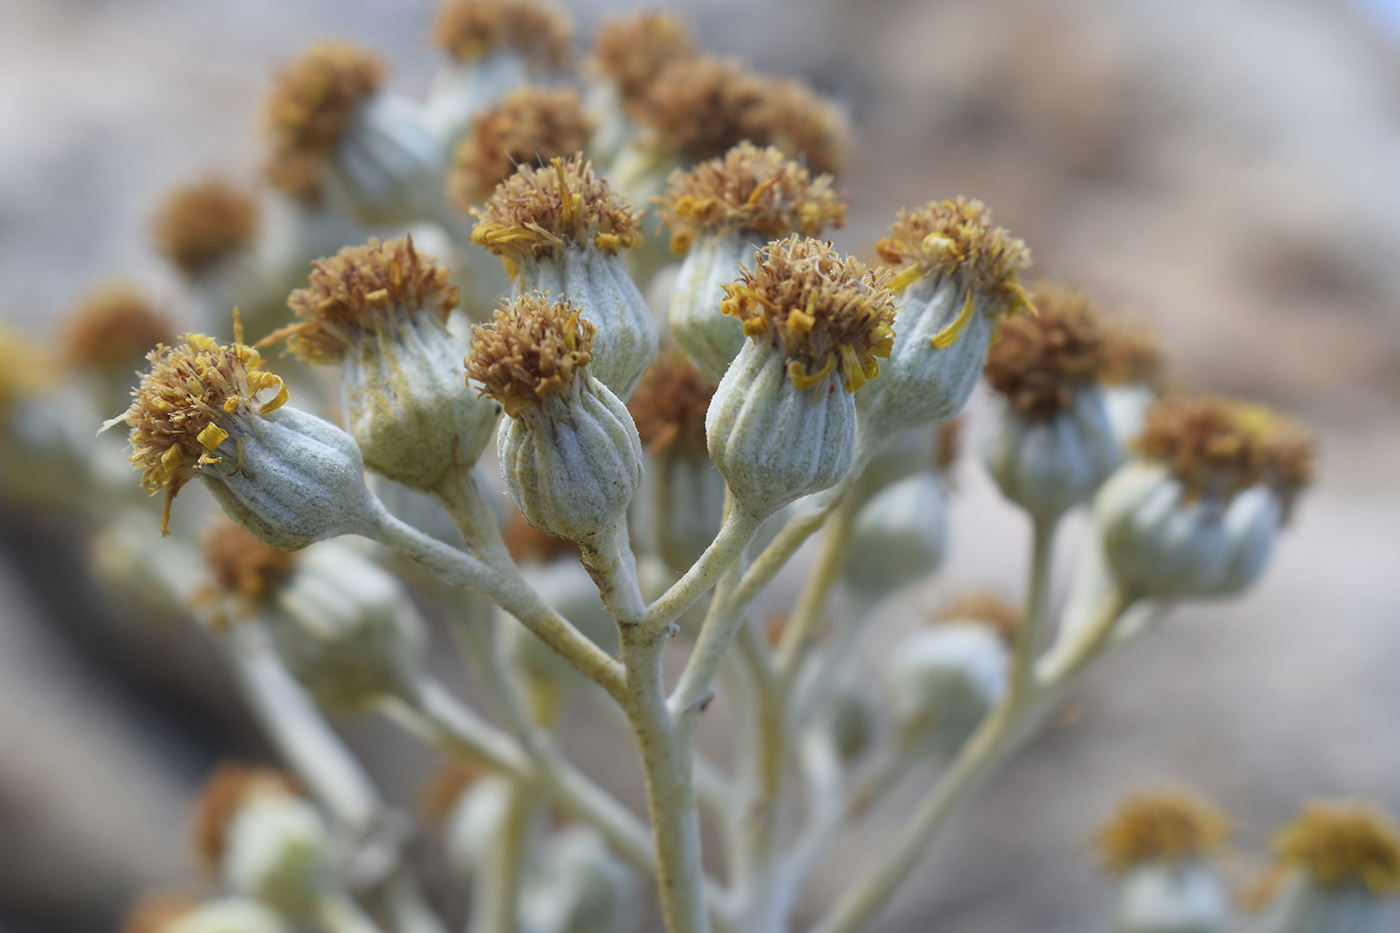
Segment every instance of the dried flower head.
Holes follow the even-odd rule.
[[[420,810],[433,822],[440,823],[449,816],[463,793],[480,779],[489,773],[486,769],[473,763],[464,761],[452,761],[441,766],[421,791],[419,797]]]
[[[555,157],[549,165],[537,167],[524,166],[497,187],[483,208],[472,210],[478,221],[473,231],[472,241],[513,263],[523,258],[555,255],[570,244],[612,252],[641,245],[640,223],[632,207],[624,203],[612,192],[606,180],[596,176],[590,163],[580,153],[567,161]]]
[[[459,62],[475,61],[499,50],[512,49],[521,53],[537,68],[558,68],[567,63],[572,32],[571,20],[561,7],[535,0],[447,0],[440,9],[432,33],[434,42]]]
[[[696,236],[719,236],[748,229],[774,239],[796,232],[809,237],[818,236],[829,227],[843,227],[848,203],[843,195],[832,190],[830,175],[815,176],[776,147],[760,149],[746,140],[722,156],[702,163],[688,172],[678,170],[671,175],[665,195],[657,199],[662,220],[672,232],[672,250],[683,254]]]
[[[268,184],[291,197],[314,207],[321,204],[324,195],[321,158],[304,152],[288,151],[279,151],[271,154],[263,164],[263,176]]]
[[[1193,791],[1182,789],[1167,789],[1133,796],[1121,802],[1113,815],[1098,831],[1094,839],[1106,873],[1121,874],[1145,861],[1162,861],[1174,863],[1203,856],[1218,848],[1232,833],[1231,824],[1225,815]]]
[[[695,50],[692,35],[685,23],[669,13],[645,11],[606,21],[596,31],[592,53],[588,66],[590,71],[610,79],[618,89],[625,107],[631,110],[643,99],[652,83],[669,64],[694,58]]]
[[[545,532],[532,526],[516,511],[511,514],[502,533],[504,544],[512,557],[518,564],[545,564],[561,557],[577,557],[579,553],[578,545],[566,538]]]
[[[162,534],[167,532],[171,504],[180,489],[206,464],[221,462],[213,453],[229,433],[216,423],[230,417],[265,414],[285,404],[289,393],[280,377],[261,369],[262,361],[257,350],[237,342],[225,346],[202,334],[185,334],[173,346],[159,345],[146,356],[151,365],[133,392],[134,402],[124,414],[104,424],[104,430],[122,421],[131,427],[132,463],[142,471],[142,486],[153,493],[164,488],[166,497],[162,518]]]
[[[992,628],[1008,643],[1014,642],[1024,614],[1024,609],[1002,598],[989,589],[975,589],[964,592],[942,604],[933,616],[934,622],[975,622],[985,624]]]
[[[1030,254],[1024,243],[1003,228],[991,226],[990,213],[980,201],[961,198],[931,202],[920,210],[901,210],[889,234],[876,245],[881,259],[899,270],[890,287],[898,290],[926,276],[952,276],[960,288],[978,293],[988,314],[1007,315],[1021,308],[1033,309],[1030,299],[1019,283],[1019,272],[1030,265]]]
[[[268,547],[230,519],[218,513],[203,533],[201,544],[216,595],[230,596],[241,600],[249,611],[258,603],[270,597],[292,569],[295,559],[294,553]]]
[[[245,802],[259,795],[282,796],[298,794],[297,783],[285,773],[267,768],[225,762],[220,764],[209,778],[196,801],[192,816],[192,844],[201,861],[212,870],[218,867],[223,855],[229,823],[232,817]]]
[[[1164,399],[1149,410],[1137,447],[1145,458],[1163,461],[1183,484],[1190,499],[1211,493],[1227,496],[1261,481],[1274,485],[1287,506],[1297,493],[1313,480],[1314,452],[1311,436],[1301,424],[1260,405],[1210,395]]]
[[[716,387],[690,363],[684,353],[674,346],[668,346],[647,372],[628,404],[642,442],[653,455],[673,447],[688,454],[704,457],[706,448],[705,421],[707,411]]]
[[[583,110],[577,92],[567,89],[553,90],[522,88],[509,95],[504,101],[474,117],[469,132],[456,151],[448,183],[449,197],[464,210],[485,200],[496,186],[514,174],[520,165],[542,165],[553,159],[571,156],[587,147],[598,122]]]
[[[191,279],[211,265],[252,244],[259,226],[259,208],[252,196],[244,189],[226,180],[212,178],[174,189],[165,198],[153,218],[152,225],[156,249]]]
[[[804,83],[793,79],[766,81],[765,92],[758,107],[748,120],[748,137],[753,140],[762,140],[775,146],[793,158],[802,160],[814,173],[838,173],[845,165],[850,142],[850,127],[844,112],[831,101],[817,93]]]
[[[71,367],[111,370],[125,368],[144,357],[153,345],[173,341],[175,334],[169,318],[155,307],[145,294],[130,285],[118,284],[102,288],[89,294],[70,312],[64,324],[62,336],[63,355]]]
[[[339,144],[343,131],[361,103],[379,88],[387,68],[386,62],[376,54],[348,42],[323,42],[312,45],[302,57],[283,66],[275,76],[273,87],[264,102],[263,123],[273,142],[274,160],[289,158],[292,153],[321,157],[332,155]]]
[[[1143,319],[1120,315],[1107,315],[1099,321],[1100,352],[1103,362],[1098,378],[1103,384],[1116,386],[1139,384],[1157,388],[1161,386],[1164,359],[1161,345],[1154,330]]]
[[[750,135],[753,116],[763,102],[767,89],[764,80],[738,63],[702,56],[669,64],[651,84],[646,96],[633,110],[633,117],[654,133],[656,145],[664,151],[675,153],[690,161],[699,161],[719,157],[746,138],[762,146],[770,140]]]
[[[722,311],[741,320],[745,335],[759,341],[770,340],[789,358],[788,373],[794,387],[809,389],[838,368],[847,391],[853,392],[879,372],[878,358],[888,358],[893,341],[894,298],[883,272],[870,270],[855,257],[842,258],[829,244],[795,234],[779,241],[771,242],[759,251],[753,271],[744,268],[738,281],[726,286]]]
[[[1377,897],[1400,894],[1400,830],[1387,814],[1372,805],[1358,801],[1316,802],[1308,804],[1294,821],[1279,830],[1273,843],[1280,860],[1305,870],[1315,882],[1325,885],[1362,883]]]
[[[130,910],[122,927],[122,933],[165,933],[174,922],[187,914],[199,905],[199,899],[186,895],[154,895],[141,897]]]
[[[449,270],[415,251],[411,236],[384,241],[372,238],[363,246],[344,247],[332,258],[315,261],[307,286],[293,291],[287,302],[300,321],[276,332],[259,342],[260,348],[285,338],[288,349],[308,364],[337,363],[363,336],[393,332],[400,316],[431,315],[444,322],[458,301],[458,289],[449,283]]]
[[[525,408],[539,407],[548,394],[565,392],[592,359],[591,349],[596,329],[566,297],[550,302],[549,295],[536,291],[507,302],[503,299],[490,326],[474,326],[471,350],[466,362],[467,378],[481,384],[481,395],[492,397],[501,404],[508,416],[515,417]]]
[[[1103,365],[1097,310],[1082,291],[1050,282],[1042,282],[1033,287],[1032,296],[1038,314],[1009,317],[1001,320],[984,372],[992,387],[1007,398],[1010,405],[1027,420],[1048,420],[1071,406],[1075,389],[1095,381]]]

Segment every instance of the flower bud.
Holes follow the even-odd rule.
[[[874,701],[861,682],[852,676],[837,677],[835,683],[824,688],[824,695],[815,719],[819,727],[827,732],[840,759],[847,764],[855,762],[873,745],[877,731],[877,724]]]
[[[851,532],[849,551],[843,573],[846,584],[871,599],[881,598],[934,573],[941,565],[947,552],[948,536],[948,490],[941,477],[924,470],[895,483],[874,496],[860,509]]]
[[[1312,479],[1312,442],[1298,424],[1262,409],[1215,397],[1178,399],[1158,404],[1151,412],[1138,449],[1145,459],[1128,463],[1109,479],[1094,503],[1109,568],[1128,595],[1164,598],[1229,594],[1243,589],[1255,580],[1268,560],[1275,537],[1298,491]]]
[[[930,422],[947,420],[958,414],[966,404],[986,361],[989,343],[1000,319],[1032,305],[1017,276],[1031,261],[1024,243],[1002,228],[991,226],[989,214],[981,202],[960,199],[931,203],[919,211],[901,211],[888,236],[878,243],[881,258],[899,271],[889,285],[897,292],[896,338],[882,379],[859,401],[863,451],[876,449],[892,432]]]
[[[521,912],[522,925],[533,933],[624,933],[636,929],[641,918],[641,901],[638,881],[633,870],[614,855],[596,830],[590,827],[576,825],[567,827],[551,835],[545,842],[537,874],[529,880],[522,893]]]
[[[265,618],[289,671],[303,684],[323,709],[335,713],[357,712],[375,704],[387,696],[416,697],[416,686],[424,667],[426,624],[397,578],[352,549],[337,542],[323,542],[300,555],[295,568],[277,590]]]
[[[569,300],[597,332],[592,373],[619,398],[627,399],[658,352],[659,338],[644,299],[617,252],[642,243],[638,220],[631,208],[618,200],[604,179],[596,177],[590,164],[580,155],[566,161],[559,159],[538,168],[524,166],[497,188],[483,209],[473,211],[479,220],[473,231],[473,241],[502,257],[516,282],[516,296],[535,290],[551,292]]]
[[[150,370],[143,374],[128,412],[104,424],[104,431],[121,421],[131,426],[132,462],[142,473],[142,484],[150,492],[166,490],[161,533],[167,533],[171,503],[183,484],[200,475],[227,514],[266,545],[292,551],[318,540],[346,533],[365,533],[376,527],[382,510],[363,484],[363,461],[353,438],[326,422],[299,410],[283,407],[288,393],[280,377],[262,370],[259,352],[238,342],[225,346],[202,334],[185,334],[172,346],[160,345],[148,355]]]
[[[123,929],[123,933],[287,933],[289,927],[283,918],[259,901],[244,897],[224,896],[201,902],[191,902],[181,898],[146,898],[136,906]]]
[[[545,532],[575,541],[588,540],[619,522],[642,481],[642,451],[636,429],[623,403],[589,372],[595,328],[568,299],[551,302],[538,291],[503,304],[490,327],[477,327],[467,366],[468,376],[503,406],[508,418],[499,431],[497,450],[507,491],[527,522]]]
[[[802,496],[832,486],[850,470],[854,454],[855,414],[852,394],[880,372],[877,358],[887,355],[892,339],[893,300],[881,274],[872,272],[854,258],[843,259],[826,244],[795,236],[766,245],[759,253],[753,271],[744,270],[739,281],[726,287],[725,313],[739,318],[749,339],[725,375],[710,404],[706,422],[708,451],[738,502],[755,515],[765,516]]]
[[[718,382],[740,349],[745,336],[740,322],[722,313],[723,285],[731,281],[737,263],[751,263],[760,245],[796,233],[815,238],[827,228],[844,226],[846,201],[831,189],[831,176],[813,177],[807,169],[775,147],[760,149],[744,141],[721,157],[704,162],[689,172],[673,172],[665,194],[660,200],[662,220],[671,231],[671,250],[685,255],[670,302],[669,321],[676,340],[711,382]]]
[[[1006,692],[1010,659],[1006,643],[992,627],[980,624],[954,623],[926,628],[904,638],[892,654],[885,671],[892,712],[906,743],[927,744],[942,755],[956,752]]]
[[[260,900],[292,918],[309,915],[331,883],[329,832],[319,813],[294,791],[290,780],[277,772],[226,764],[217,770],[203,791],[196,806],[194,822],[197,846],[206,863],[217,869],[224,882],[234,891]]]
[[[457,289],[448,284],[448,271],[429,257],[419,257],[410,238],[381,242],[371,238],[365,246],[343,248],[335,257],[316,263],[307,287],[293,292],[287,303],[301,320],[269,336],[263,343],[286,338],[288,349],[309,364],[340,364],[341,394],[346,423],[360,447],[366,466],[411,489],[431,493],[457,471],[471,468],[489,441],[499,412],[495,405],[478,397],[461,377],[461,361],[468,347],[448,332],[444,324],[457,299]]]

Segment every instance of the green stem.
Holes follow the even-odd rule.
[[[1032,688],[1035,663],[1040,654],[1042,641],[1048,620],[1054,534],[1058,524],[1059,515],[1048,519],[1037,517],[1033,518],[1033,543],[1026,611],[1018,630],[1013,655],[1010,683],[1010,695],[1017,700]]]

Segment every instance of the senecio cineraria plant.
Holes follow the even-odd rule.
[[[193,309],[206,331],[234,322],[232,338],[181,334],[131,286],[101,290],[73,313],[61,351],[90,399],[111,412],[141,354],[148,362],[121,415],[144,490],[163,496],[157,522],[109,467],[114,445],[73,435],[55,409],[75,402],[44,383],[57,367],[12,334],[0,341],[0,412],[9,495],[92,504],[98,572],[151,604],[188,607],[221,647],[290,773],[230,764],[212,776],[195,816],[198,850],[223,892],[214,898],[144,901],[130,927],[143,933],[273,933],[310,924],[338,933],[441,933],[403,851],[410,831],[329,726],[325,714],[382,714],[446,758],[428,797],[449,865],[470,883],[470,933],[591,933],[638,930],[654,890],[668,933],[778,933],[812,910],[811,933],[848,933],[870,924],[953,813],[1016,754],[1095,663],[1183,600],[1238,594],[1258,578],[1312,471],[1312,444],[1301,426],[1256,404],[1166,391],[1152,336],[1063,283],[1022,283],[1031,254],[974,199],[938,200],[898,213],[869,266],[822,239],[848,211],[834,180],[848,137],[841,111],[806,88],[698,54],[685,27],[663,13],[605,23],[579,85],[568,76],[569,22],[557,9],[527,0],[450,0],[433,34],[449,58],[424,105],[387,93],[382,59],[349,43],[319,45],[278,73],[264,111],[270,146],[262,196],[215,177],[175,191],[155,215],[156,245],[190,283]],[[960,417],[981,377],[995,399],[981,453],[987,470],[1033,528],[1027,592],[1018,605],[978,592],[956,599],[901,642],[873,678],[856,646],[882,603],[943,564]],[[1227,819],[1189,791],[1167,790],[1130,799],[1097,837],[1106,870],[1119,880],[1122,933],[1204,933],[1229,929],[1231,900],[1208,858],[1230,834]],[[1279,867],[1261,900],[1269,933],[1380,932],[1385,899],[1400,889],[1400,834],[1380,811],[1352,802],[1312,804],[1277,837]],[[557,735],[569,707],[627,723],[645,781],[644,819],[569,760]],[[941,770],[889,838],[834,896],[806,887],[830,847],[929,759]],[[443,605],[490,712],[473,709],[428,671],[428,627],[408,589]],[[1050,589],[1057,526],[1079,508],[1092,512],[1093,535],[1060,611]],[[810,536],[821,540],[795,604],[782,619],[759,618],[753,602]],[[176,495],[198,479],[226,515],[201,532]],[[708,715],[726,717],[724,766],[696,751],[696,726]],[[664,225],[669,237],[644,238],[644,208]]]

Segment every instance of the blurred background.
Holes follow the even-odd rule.
[[[1065,277],[1149,319],[1162,334],[1173,369],[1189,386],[1254,397],[1297,413],[1320,435],[1321,471],[1260,586],[1238,602],[1186,608],[1092,676],[1067,715],[955,821],[876,927],[885,931],[1096,933],[1110,929],[1112,888],[1096,876],[1086,837],[1125,791],[1180,780],[1197,785],[1239,821],[1227,875],[1244,885],[1263,868],[1269,832],[1310,796],[1367,796],[1400,814],[1400,380],[1400,6],[1378,0],[698,0],[661,4],[689,19],[707,49],[741,57],[763,73],[799,75],[849,108],[858,135],[843,182],[853,209],[838,246],[866,254],[899,207],[960,194],[981,198],[1034,251],[1035,271]],[[425,42],[435,3],[424,0],[3,0],[0,36],[0,316],[45,340],[75,300],[113,276],[137,280],[178,308],[182,286],[150,249],[149,213],[165,188],[215,169],[253,178],[260,154],[254,114],[272,70],[315,38],[349,37],[391,57],[394,89],[421,97],[441,59]],[[122,616],[86,574],[83,540],[62,519],[0,506],[0,928],[10,932],[111,930],[137,892],[199,883],[186,842],[187,808],[217,758],[268,754],[200,633]],[[890,605],[870,639],[871,658],[943,596],[977,583],[1019,594],[1028,530],[968,457],[958,472],[954,558],[937,580]],[[343,728],[394,798],[409,804],[435,759],[377,722],[346,722]],[[809,916],[898,816],[898,802],[830,861],[809,893]],[[600,17],[634,7],[593,1],[570,3],[582,45]],[[608,751],[583,741],[576,750],[587,767],[607,767]],[[1067,528],[1060,571],[1068,576],[1076,528]]]

